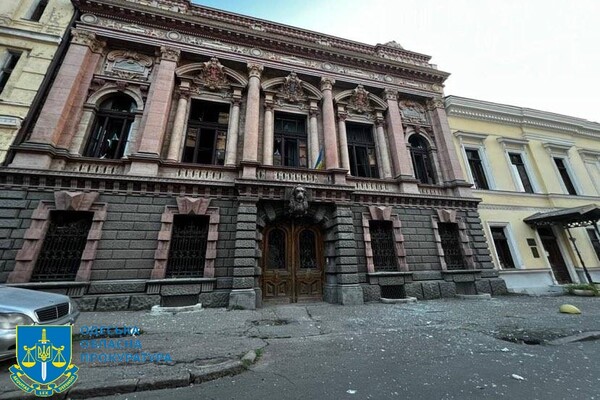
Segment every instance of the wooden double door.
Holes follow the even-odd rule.
[[[263,238],[262,287],[264,300],[285,303],[292,303],[300,301],[321,300],[323,291],[323,264],[322,237],[320,231],[316,226],[296,221],[269,226],[264,231]]]

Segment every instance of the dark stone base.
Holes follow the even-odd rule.
[[[461,287],[457,289],[457,285],[469,285],[473,293],[469,294],[489,294],[494,296],[508,294],[505,282],[500,278],[480,279],[470,282],[461,282],[459,277],[459,282],[443,280],[427,280],[410,282],[403,285],[405,291],[406,297],[414,297],[420,300],[427,300],[443,298],[455,298],[458,292],[465,290]],[[381,286],[372,284],[363,284],[362,287],[365,302],[373,302],[381,300]]]

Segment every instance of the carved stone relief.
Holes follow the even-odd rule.
[[[197,85],[202,86],[212,91],[220,90],[229,87],[228,79],[223,67],[217,58],[213,57],[209,61],[204,63],[204,66],[198,75],[193,78],[193,82]]]
[[[417,102],[410,100],[403,100],[399,102],[399,106],[402,114],[403,122],[408,123],[417,124],[428,123],[426,110],[424,106]]]
[[[291,103],[294,103],[307,100],[302,87],[303,83],[297,76],[296,72],[291,72],[285,79],[285,80],[281,86],[279,92],[277,96]]]
[[[146,80],[150,74],[153,62],[151,57],[129,50],[114,50],[107,55],[104,69],[104,73],[108,76],[113,76],[125,79],[140,80]]]
[[[361,114],[363,113],[372,111],[372,108],[369,103],[369,92],[365,90],[362,85],[358,85],[354,90],[348,102],[347,108]]]

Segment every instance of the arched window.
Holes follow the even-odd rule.
[[[124,152],[128,137],[135,117],[136,103],[130,96],[120,93],[112,96],[102,102],[98,111],[89,140],[83,156],[107,159],[118,159],[122,157]]]
[[[415,176],[421,183],[428,184],[435,184],[434,172],[431,157],[431,152],[428,148],[427,141],[421,135],[413,134],[409,139],[409,143],[411,147],[411,155]]]

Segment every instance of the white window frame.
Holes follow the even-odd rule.
[[[596,151],[583,149],[579,149],[578,151],[583,162],[593,187],[594,187],[597,195],[600,195],[600,151]]]
[[[592,254],[597,257],[598,262],[600,262],[600,255],[596,253],[595,249],[594,249],[592,241],[587,232],[586,232],[586,236],[588,236],[588,241],[590,245]],[[586,230],[587,231],[592,231],[593,233],[597,238],[600,242],[600,236],[598,236],[598,233],[594,227],[595,226],[589,226],[585,228]]]
[[[506,269],[502,268],[492,234],[491,228],[503,228],[509,246],[509,250],[513,259],[515,266],[515,270],[520,270],[525,268],[513,234],[510,222],[488,221],[487,224],[487,231],[490,246],[493,251],[492,254],[494,262],[498,270],[510,271],[514,269]]]
[[[569,195],[568,191],[556,164],[554,159],[558,158],[562,160],[568,175],[575,189],[577,195],[583,195],[584,193],[571,165],[570,158],[568,153],[572,146],[573,145],[567,145],[556,143],[545,143],[544,145],[551,159],[551,163],[563,191],[563,193]]]
[[[497,188],[488,159],[485,147],[484,142],[488,135],[459,131],[454,134],[459,140],[461,148],[461,154],[469,181],[473,186],[474,189],[479,190],[494,190]],[[488,183],[488,189],[483,189],[475,188],[475,184],[473,176],[466,152],[466,150],[477,150],[481,160],[483,169]]]
[[[527,150],[528,140],[504,138],[498,138],[497,141],[503,146],[506,160],[508,164],[509,169],[511,172],[515,186],[515,190],[519,192],[526,193],[520,176],[517,169],[512,163],[510,159],[510,153],[519,154],[524,165],[527,175],[532,186],[533,193],[540,193],[540,187],[531,164]]]

